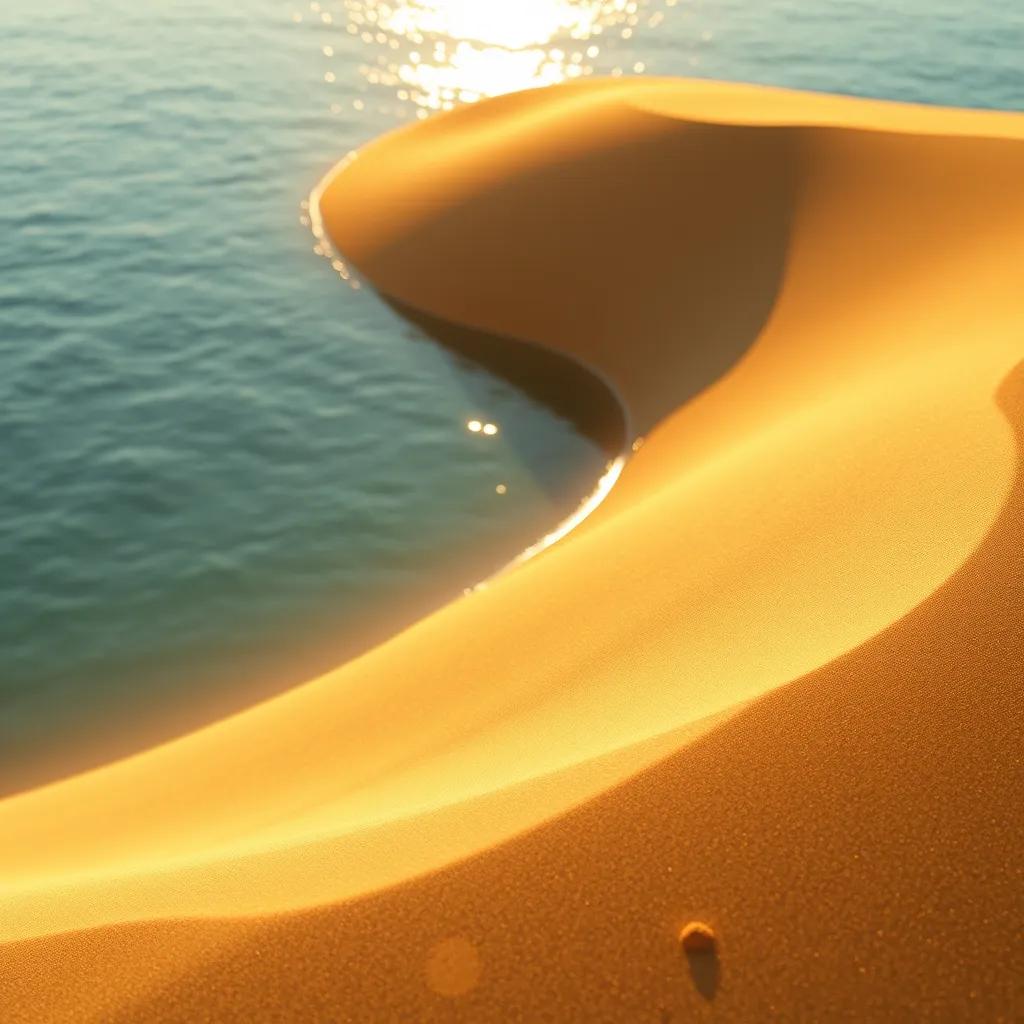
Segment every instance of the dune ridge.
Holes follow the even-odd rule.
[[[1024,1008],[1020,861],[1024,652],[1020,433],[1024,418],[1024,117],[818,96],[741,85],[653,80],[587,82],[492,100],[384,137],[343,167],[321,192],[322,221],[337,247],[383,295],[436,318],[550,347],[594,368],[620,395],[640,445],[608,498],[574,533],[542,555],[319,680],[189,736],[95,771],[0,802],[0,977],[12,1020],[251,1020],[671,1020],[710,1011],[731,1019],[903,1019],[1012,1019]],[[697,982],[673,942],[689,917],[709,919],[723,938],[717,978]],[[438,942],[461,939],[455,967],[431,967]]]

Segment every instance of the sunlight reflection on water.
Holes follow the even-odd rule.
[[[674,7],[679,0],[439,0],[412,0],[390,3],[373,0],[346,0],[347,32],[366,44],[369,59],[359,69],[367,85],[388,90],[421,119],[432,111],[450,109],[455,105],[520,90],[555,84],[595,73],[598,60],[610,44],[630,39],[638,26],[657,27],[664,18],[664,8]],[[602,69],[621,75],[623,67]],[[323,53],[333,57],[334,48],[328,45]]]

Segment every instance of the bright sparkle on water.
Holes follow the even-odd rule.
[[[379,53],[376,62],[360,68],[368,84],[393,89],[400,101],[413,104],[421,117],[433,110],[450,109],[459,103],[557,83],[593,74],[605,38],[617,36],[629,40],[635,27],[644,19],[656,25],[663,18],[660,11],[648,16],[649,0],[478,0],[414,0],[404,3],[379,3],[374,0],[347,0],[348,32]]]

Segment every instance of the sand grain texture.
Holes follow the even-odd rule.
[[[325,677],[235,717],[125,761],[0,802],[0,997],[4,1021],[436,1021],[1015,1020],[1024,1015],[1024,732],[1024,482],[1024,117],[914,107],[711,83],[619,79],[520,94],[456,112],[380,139],[328,182],[320,203],[326,229],[347,258],[387,297],[446,321],[551,347],[588,365],[616,389],[643,444],[606,502],[563,543]],[[699,968],[680,953],[680,929],[694,919],[713,927],[717,951]]]

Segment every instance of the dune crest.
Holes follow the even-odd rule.
[[[35,1009],[72,1019],[193,1019],[200,1010],[238,1020],[271,1003],[300,1020],[331,1011],[363,1019],[450,1019],[451,999],[424,982],[424,963],[453,936],[473,951],[465,1019],[509,1020],[508,1009],[565,1020],[695,1011],[710,997],[740,1018],[769,1001],[794,1013],[831,993],[862,1020],[880,1007],[936,1005],[1011,1011],[1008,965],[1024,899],[1006,872],[1024,820],[1012,798],[1022,753],[1005,728],[1021,683],[1020,369],[1024,354],[1024,117],[923,108],[725,84],[637,80],[589,82],[492,100],[384,137],[327,181],[320,198],[324,225],[338,248],[383,295],[435,318],[552,348],[590,367],[618,393],[640,446],[607,501],[563,543],[330,674],[251,710],[125,761],[0,802],[0,965],[17,1021]],[[697,918],[721,935],[722,991],[696,992],[678,961],[678,929]],[[841,958],[852,927],[892,935],[884,973]],[[966,906],[985,916],[987,933],[936,955]],[[57,962],[76,965],[60,992],[44,976]],[[537,979],[535,965],[559,960],[560,978]],[[360,960],[323,961],[337,942]],[[569,907],[592,931],[578,932],[560,916]],[[601,900],[604,919],[570,879]],[[959,758],[958,779],[937,757]],[[870,854],[877,872],[849,865]]]

